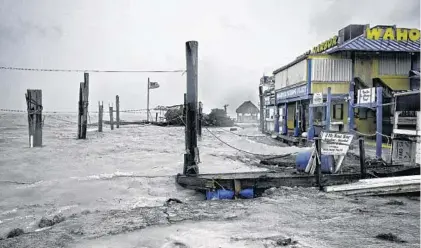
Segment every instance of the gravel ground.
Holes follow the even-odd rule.
[[[75,140],[76,126],[70,122],[76,121],[76,116],[55,116],[61,120],[46,117],[44,129],[44,148],[27,148],[27,123],[24,114],[0,114],[0,238],[0,247],[273,247],[284,244],[295,247],[419,247],[420,237],[420,206],[418,197],[383,198],[373,197],[355,198],[323,193],[314,189],[286,188],[269,190],[265,196],[250,200],[226,201],[204,201],[204,196],[176,185],[174,175],[181,171],[184,145],[183,127],[128,126],[112,131],[104,126],[104,133],[88,132],[88,140]],[[201,159],[200,169],[202,173],[258,171],[267,170],[255,156],[244,154],[226,146],[205,131],[203,138],[199,143]],[[260,135],[256,127],[244,126],[237,133],[248,137],[233,134],[227,129],[210,129],[221,139],[234,146],[250,152],[268,155],[278,155],[305,150],[301,148],[281,146],[269,137],[250,137]],[[392,233],[404,242],[387,241],[375,237],[383,233]],[[5,237],[14,228],[21,228],[24,234],[11,238]],[[179,198],[183,203],[165,203],[170,198]],[[129,120],[128,115],[121,118]]]

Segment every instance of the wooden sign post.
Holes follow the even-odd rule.
[[[32,149],[32,147],[42,147],[42,127],[43,123],[42,118],[42,112],[43,108],[42,103],[42,90],[35,90],[27,89],[26,99],[28,114],[28,119],[29,141],[29,145]]]
[[[114,128],[113,115],[113,106],[111,105],[109,105],[109,109],[110,123],[111,130],[115,129]]]

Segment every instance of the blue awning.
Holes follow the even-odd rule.
[[[344,42],[344,43],[330,49],[324,52],[329,54],[341,51],[355,51],[378,52],[420,52],[420,40],[414,41],[409,41],[411,40],[406,41],[386,40],[381,39],[377,40],[368,39],[362,35],[350,40]]]

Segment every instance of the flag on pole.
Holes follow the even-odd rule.
[[[150,82],[149,85],[149,89],[155,89],[160,87],[158,86],[160,86],[158,82]]]

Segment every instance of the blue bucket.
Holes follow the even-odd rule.
[[[334,160],[333,155],[322,155],[321,158],[321,169],[322,173],[327,173],[329,174],[333,172],[333,170]]]

